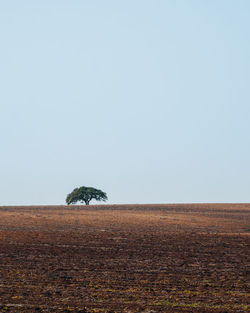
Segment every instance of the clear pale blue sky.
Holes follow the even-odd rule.
[[[109,197],[108,203],[226,202],[250,202],[250,0],[128,0],[124,1],[110,0],[40,0],[0,0],[0,137],[1,141],[0,168],[0,205],[33,204],[63,204],[67,194],[76,186],[92,186],[106,191]]]

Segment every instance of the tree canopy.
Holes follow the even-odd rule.
[[[67,205],[74,204],[78,202],[83,202],[87,205],[89,205],[89,202],[93,199],[97,200],[98,201],[105,201],[108,199],[106,193],[98,189],[96,189],[92,187],[88,187],[82,186],[83,187],[76,188],[70,193],[67,195],[66,200]]]

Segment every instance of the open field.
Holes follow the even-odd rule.
[[[0,207],[0,312],[143,312],[214,312],[218,313],[241,312],[250,312],[249,302],[250,220],[250,204],[178,204],[174,205],[118,205],[78,206],[67,207],[63,206],[31,207]]]

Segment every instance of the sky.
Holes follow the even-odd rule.
[[[0,205],[64,204],[67,194],[78,186],[91,186],[105,191],[109,197],[107,204],[124,203],[250,202],[250,196],[250,15],[250,0],[128,0],[124,1],[110,0],[0,0]]]

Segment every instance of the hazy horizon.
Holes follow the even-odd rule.
[[[246,0],[238,1],[227,0],[215,1],[181,0],[95,1],[85,0],[59,1],[3,0],[0,4],[0,81],[1,85],[0,102],[1,160],[0,205],[33,205],[64,204],[66,196],[77,186],[91,186],[105,191],[109,197],[107,204],[174,203],[249,203],[250,157],[250,96],[249,92],[250,80],[250,2]]]

